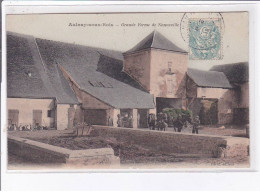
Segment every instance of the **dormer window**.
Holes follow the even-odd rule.
[[[112,84],[111,83],[102,81],[103,82],[97,81],[95,81],[91,80],[93,81],[88,81],[91,86],[96,87],[112,88],[113,88]]]

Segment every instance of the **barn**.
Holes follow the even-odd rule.
[[[214,66],[211,69],[211,71],[223,72],[229,81],[232,86],[233,90],[232,99],[233,103],[232,108],[232,123],[239,124],[245,124],[249,123],[249,66],[248,62],[241,62],[239,63],[226,64],[222,65]]]
[[[118,52],[75,45],[35,38],[31,36],[22,35],[9,32],[7,35],[8,53],[7,63],[8,81],[8,98],[7,102],[8,112],[8,125],[23,126],[29,125],[33,128],[39,125],[60,130],[70,128],[77,123],[84,122],[99,125],[107,125],[109,120],[116,127],[118,115],[127,115],[127,117],[132,117],[132,122],[128,125],[131,127],[146,127],[146,120],[149,109],[154,109],[153,96],[143,90],[140,85],[128,76],[121,73],[122,61]],[[112,68],[107,72],[103,67],[108,68],[109,65],[114,65],[114,69]]]
[[[40,126],[61,130],[71,128],[78,123],[85,122],[96,125],[108,125],[118,127],[118,117],[128,120],[120,126],[126,127],[141,128],[147,127],[147,114],[152,113],[157,114],[165,108],[180,108],[193,110],[194,115],[199,115],[203,124],[229,124],[241,117],[244,123],[248,122],[249,93],[248,82],[248,63],[231,64],[214,66],[210,71],[204,71],[188,68],[188,53],[174,44],[157,31],[154,31],[126,52],[122,52],[67,43],[37,38],[11,32],[7,32],[7,94],[8,126],[14,130],[26,126],[32,128]],[[232,73],[238,74],[236,80]]]
[[[8,126],[22,127],[26,126],[32,128],[40,126],[45,126],[49,128],[65,129],[73,125],[69,115],[73,114],[73,110],[79,103],[78,99],[62,73],[56,66],[47,66],[42,63],[42,59],[37,46],[33,37],[24,35],[19,35],[12,33],[8,33],[7,38],[7,92]]]

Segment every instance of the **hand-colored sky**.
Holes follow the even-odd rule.
[[[8,31],[31,35],[41,38],[65,42],[110,49],[122,51],[128,50],[134,46],[155,29],[166,37],[179,47],[188,51],[188,44],[182,37],[179,24],[180,24],[184,13],[148,13],[144,14],[49,14],[27,15],[7,15],[7,25],[6,27]],[[239,12],[235,13],[222,13],[223,19],[225,26],[222,39],[223,59],[221,60],[210,60],[206,61],[200,60],[189,60],[189,67],[206,70],[215,65],[239,62],[248,61],[248,14],[245,12]],[[104,23],[109,24],[113,24],[113,27],[97,27],[93,26],[89,27],[72,27],[68,25],[71,24],[100,24]],[[158,23],[169,24],[176,24],[179,26],[165,27],[158,26]],[[122,26],[123,22],[125,24],[137,24],[133,27]],[[148,27],[138,26],[138,23],[147,24],[151,25]],[[150,24],[155,23],[155,27]]]

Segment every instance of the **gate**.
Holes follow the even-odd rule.
[[[102,109],[85,109],[84,112],[84,122],[85,122],[92,125],[107,125],[107,115],[106,110]]]
[[[194,99],[189,99],[188,108],[189,109],[193,112],[193,116],[199,116],[201,124],[207,124],[211,125],[214,124],[218,124],[218,99],[201,99],[198,98]]]
[[[167,98],[157,97],[156,100],[156,105],[157,113],[158,113],[162,112],[164,108],[170,108],[181,109],[182,107],[182,102],[183,102],[181,98]]]

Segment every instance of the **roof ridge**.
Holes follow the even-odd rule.
[[[214,65],[211,69],[214,67],[219,67],[230,66],[239,65],[243,65],[248,66],[249,64],[249,62],[247,61],[243,61],[241,62],[227,63],[224,64]]]
[[[76,46],[85,47],[92,49],[95,51],[99,50],[98,49],[102,50],[115,52],[120,53],[124,52],[123,51],[111,49],[98,47],[88,45],[84,45],[76,43],[66,42],[58,40],[52,40],[44,38],[35,37],[35,39],[39,39],[41,40],[54,42],[59,43],[67,44]]]
[[[6,31],[6,35],[8,36],[8,35],[20,37],[25,38],[32,38],[33,37],[34,39],[34,36],[29,34],[24,34],[11,31]]]
[[[62,79],[64,80],[69,87],[74,96],[73,97],[68,95],[71,99],[76,100],[79,102],[77,97],[72,87],[71,86],[71,85],[67,79],[66,78],[63,71],[61,69],[58,63],[55,63],[54,66],[55,70],[57,70],[57,75],[59,78],[58,80],[61,85],[60,89],[61,87],[63,91],[66,91],[66,89],[62,83]],[[59,101],[60,100],[58,94],[57,97],[57,101]],[[75,97],[74,99],[72,98]]]
[[[110,49],[98,47],[87,45],[77,44],[79,43],[66,42],[58,40],[46,39],[48,38],[35,37],[34,35],[26,34],[10,31],[6,31],[6,34],[9,35],[15,36],[28,38],[28,37],[36,39],[34,40],[38,39],[48,41],[52,41],[54,42],[68,44],[77,46],[86,47],[93,49],[99,49],[107,51],[111,51],[121,53],[124,51],[118,50]]]
[[[153,48],[153,45],[155,37],[156,30],[153,31],[153,36],[152,41],[151,48]]]
[[[41,62],[41,63],[43,66],[45,73],[46,71],[46,67],[41,55],[41,53],[39,49],[39,47],[36,41],[36,39],[37,38],[33,37],[34,43],[36,45],[37,51],[39,55]]]

